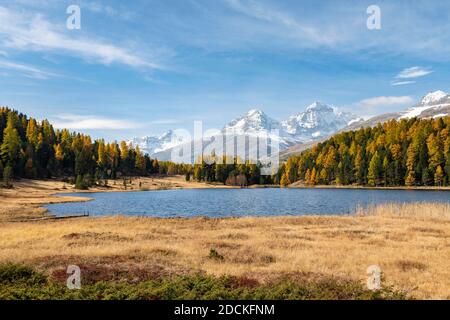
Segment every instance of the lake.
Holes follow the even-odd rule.
[[[170,217],[188,217],[199,216],[222,217],[259,216],[301,215],[314,215],[329,214],[336,215],[353,213],[358,206],[366,206],[370,204],[376,204],[392,202],[402,203],[407,202],[450,202],[450,191],[398,190],[350,189],[298,189],[258,188],[256,189],[197,189],[99,193],[74,193],[68,195],[94,198],[94,201],[74,203],[52,204],[46,206],[50,212],[59,216],[88,213],[92,216],[100,216],[120,214],[133,216]]]

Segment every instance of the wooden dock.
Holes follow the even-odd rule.
[[[60,216],[51,215],[43,217],[26,219],[18,220],[13,220],[7,222],[32,222],[37,221],[54,220],[71,219],[76,218],[89,217],[90,215],[88,211],[87,213],[77,214],[72,215]]]

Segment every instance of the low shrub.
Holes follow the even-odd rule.
[[[220,260],[224,260],[224,257],[223,256],[219,254],[217,250],[213,248],[211,248],[208,256],[211,259]]]
[[[49,280],[42,274],[29,267],[21,265],[6,264],[0,266],[0,299],[4,300],[9,299],[32,300],[49,299],[68,300],[72,299],[93,300],[122,300],[126,299],[139,300],[178,300],[182,299],[197,300],[214,300],[218,299],[249,300],[271,299],[276,300],[335,300],[342,299],[347,300],[362,299],[366,300],[377,299],[405,299],[409,298],[405,293],[388,287],[378,291],[367,290],[361,283],[354,281],[342,281],[331,278],[317,281],[293,280],[288,278],[264,285],[253,279],[225,276],[217,277],[200,274],[171,277],[155,280],[148,280],[133,284],[124,282],[104,281],[82,286],[80,290],[69,290],[64,283],[59,283]]]
[[[42,274],[37,272],[29,266],[13,264],[5,264],[0,266],[0,285],[9,285],[13,284],[28,285],[41,285],[47,283],[47,278]]]

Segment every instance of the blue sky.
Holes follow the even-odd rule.
[[[65,0],[0,0],[0,105],[7,105],[40,119],[47,118],[59,126],[89,133],[96,137],[121,139],[150,134],[159,134],[168,129],[181,128],[191,129],[195,120],[203,120],[205,127],[221,128],[225,123],[256,106],[279,121],[302,110],[312,102],[318,100],[364,116],[400,110],[410,106],[427,92],[437,90],[450,91],[450,3],[446,1],[389,1],[203,0],[135,0],[131,1]],[[75,4],[81,8],[81,30],[66,29],[66,7]],[[367,6],[377,4],[381,10],[381,30],[367,29]]]

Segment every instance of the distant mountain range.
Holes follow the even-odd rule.
[[[400,120],[401,119],[406,119],[415,117],[420,118],[431,118],[442,117],[450,115],[450,94],[444,92],[439,90],[439,91],[430,92],[426,95],[415,105],[402,112],[387,113],[380,115],[361,121],[356,121],[341,130],[354,130],[359,128],[372,126],[394,119]]]
[[[400,119],[416,117],[423,118],[440,117],[450,115],[450,95],[442,91],[435,91],[426,95],[415,105],[403,112],[388,113],[376,116],[365,120],[349,113],[340,111],[336,108],[320,102],[315,102],[306,107],[305,111],[291,116],[283,121],[277,121],[258,109],[252,109],[242,116],[231,121],[223,127],[222,132],[226,140],[234,139],[238,136],[257,137],[268,137],[278,140],[282,158],[302,151],[340,131],[347,131],[376,125],[392,119]],[[174,131],[170,130],[160,136],[149,136],[131,139],[129,143],[139,147],[144,152],[161,160],[169,160],[173,148],[188,143],[193,143],[184,138],[176,135]],[[208,145],[215,137],[204,137],[203,146]],[[271,130],[278,130],[278,136],[271,135]],[[252,150],[248,150],[244,151],[248,155]],[[246,155],[237,153],[242,157]]]
[[[307,107],[304,112],[296,114],[281,122],[270,117],[261,110],[257,109],[252,109],[242,116],[231,121],[222,128],[221,132],[226,140],[233,139],[238,136],[257,137],[267,137],[278,140],[280,151],[297,144],[310,142],[330,135],[334,133],[353,122],[362,120],[351,114],[338,111],[338,109],[319,102],[315,102]],[[161,160],[168,160],[173,148],[182,144],[191,142],[176,135],[174,131],[170,130],[160,136],[147,136],[139,138],[134,138],[128,142],[139,147],[142,151]],[[204,137],[204,146],[213,140],[213,137]],[[277,135],[272,135],[272,130],[277,130]],[[238,154],[243,157],[243,154]]]
[[[398,120],[411,118],[415,117],[420,118],[435,118],[449,116],[450,114],[450,94],[439,90],[437,91],[431,92],[426,95],[415,105],[402,112],[387,113],[375,116],[365,120],[352,121],[350,124],[335,132],[357,130],[361,128],[377,126],[375,125],[394,119]],[[293,145],[281,151],[280,158],[283,160],[292,155],[297,154],[311,147],[315,144],[328,138],[329,137],[323,137],[312,142]]]

